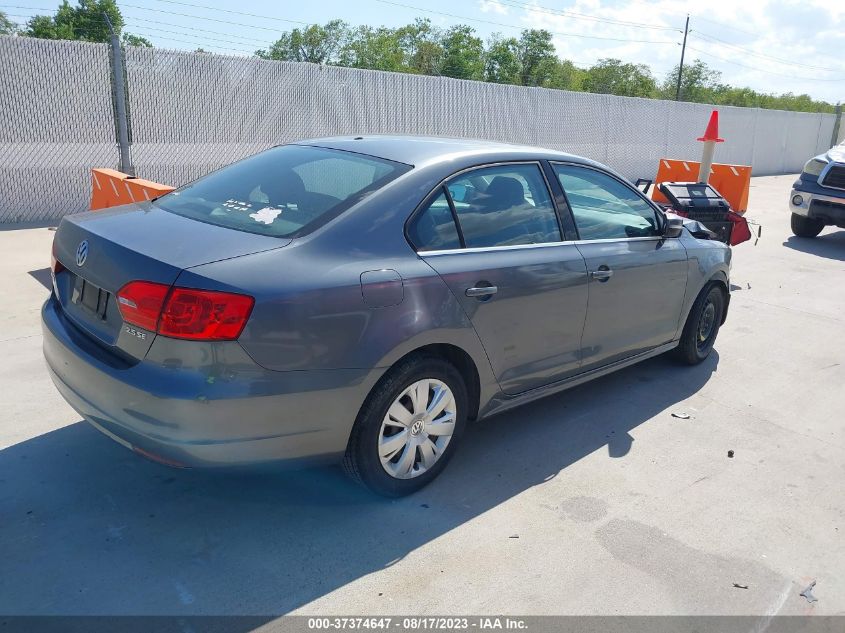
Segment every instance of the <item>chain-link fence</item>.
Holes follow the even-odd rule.
[[[654,176],[659,157],[696,160],[702,147],[694,140],[702,133],[713,106],[472,82],[444,78],[270,61],[258,59],[130,47],[125,50],[135,169],[138,176],[178,186],[221,166],[274,145],[308,137],[366,133],[417,134],[481,138],[545,146],[586,156],[607,164],[631,178]],[[43,220],[86,209],[90,193],[89,168],[118,166],[113,120],[107,45],[0,37],[0,222]],[[808,158],[829,147],[835,116],[719,106],[722,136],[728,140],[717,148],[717,162],[752,165],[755,175],[797,172]]]
[[[29,38],[0,36],[0,222],[21,222],[48,219],[84,210],[90,197],[90,167],[114,166],[116,153],[107,44],[54,41]]]

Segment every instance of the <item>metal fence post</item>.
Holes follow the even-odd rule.
[[[118,37],[107,14],[103,13],[104,19],[111,33],[110,43],[111,51],[114,108],[116,121],[117,138],[119,150],[119,170],[131,176],[135,176],[135,171],[132,163],[126,99],[126,90],[123,54]]]
[[[837,145],[839,138],[839,134],[842,117],[842,104],[838,102],[835,108],[835,119],[832,134],[830,146],[832,147]]]

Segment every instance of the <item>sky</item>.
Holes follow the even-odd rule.
[[[118,0],[128,31],[148,38],[156,47],[193,50],[198,47],[220,54],[249,54],[272,43],[282,31],[339,18],[353,24],[396,27],[425,16],[442,29],[460,23],[471,25],[484,40],[493,34],[516,35],[524,28],[543,28],[552,32],[558,55],[586,68],[600,58],[613,57],[650,66],[657,79],[662,79],[679,62],[685,17],[690,14],[686,61],[699,58],[722,73],[722,82],[770,93],[804,93],[834,103],[845,100],[845,0],[717,0],[690,2],[671,0],[428,0],[314,0],[310,1],[231,0]],[[0,9],[20,24],[35,13],[54,13],[58,0],[0,0]]]

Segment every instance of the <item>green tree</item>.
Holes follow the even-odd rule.
[[[29,37],[44,39],[76,39],[72,28],[68,29],[66,25],[60,29],[55,22],[53,16],[39,15],[35,15],[27,22],[26,27],[22,34]]]
[[[336,62],[337,56],[343,47],[349,34],[349,27],[343,20],[333,20],[323,25],[311,25],[304,29],[296,28],[289,32],[284,32],[278,40],[272,44],[269,50],[258,50],[255,54],[259,57],[272,60],[307,62],[322,64],[330,64]]]
[[[620,59],[606,58],[600,60],[586,71],[582,84],[583,90],[588,92],[641,97],[655,97],[657,92],[656,82],[648,67],[642,64],[623,63]]]
[[[124,32],[122,35],[122,44],[125,46],[153,47],[153,44],[147,39],[141,36],[136,35]]]
[[[521,71],[519,43],[515,37],[504,38],[498,33],[492,36],[488,42],[485,58],[485,81],[506,84],[519,84],[521,80]]]
[[[777,96],[773,95],[762,95],[763,107],[768,107],[787,110],[814,112],[834,112],[835,108],[832,104],[822,101],[814,101],[810,96],[805,94],[797,95],[790,93],[786,93]]]
[[[543,87],[573,91],[581,91],[584,80],[587,72],[578,68],[570,60],[556,60]]]
[[[539,86],[547,84],[554,70],[557,59],[551,33],[546,30],[528,29],[521,32],[517,48],[520,67],[520,84],[527,86]]]
[[[713,103],[719,105],[733,105],[743,107],[762,107],[762,95],[749,88],[738,88],[725,85],[721,85],[713,91]]]
[[[53,16],[36,15],[29,20],[22,35],[47,39],[56,39],[79,40],[95,42],[109,42],[110,32],[103,15],[108,15],[113,27],[117,33],[121,32],[124,22],[115,0],[78,0],[76,7],[69,4],[68,0],[64,0]]]
[[[725,88],[720,84],[721,72],[711,68],[700,59],[696,59],[690,64],[685,65],[681,79],[680,100],[694,102],[712,102],[714,94],[718,89]],[[674,99],[676,95],[679,65],[676,65],[663,82],[660,93],[665,99]]]
[[[442,34],[440,30],[432,26],[429,19],[417,18],[412,24],[396,29],[396,37],[404,56],[403,67],[409,72],[430,75],[438,75],[443,61],[443,48],[440,43]]]
[[[405,53],[401,47],[397,31],[386,27],[374,28],[367,26],[361,26],[353,31],[341,52],[339,61],[340,65],[358,68],[363,68],[386,71],[403,71],[407,70],[404,65]]]
[[[0,11],[0,35],[15,35],[18,31],[18,25],[10,20],[4,12]]]
[[[441,71],[442,75],[455,78],[481,80],[484,76],[484,48],[482,40],[476,36],[474,28],[464,25],[457,25],[450,28],[445,32],[441,42],[444,51]]]

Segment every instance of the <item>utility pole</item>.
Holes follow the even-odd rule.
[[[119,39],[107,14],[104,11],[103,16],[111,35],[110,39],[113,77],[113,93],[117,132],[117,138],[119,150],[119,170],[131,176],[136,175],[131,159],[126,101],[126,89],[124,71],[123,56]]]
[[[683,71],[685,51],[686,44],[689,27],[689,15],[687,15],[686,20],[681,54],[678,78],[677,77],[676,95],[675,100],[679,102],[681,90],[681,84]]]

